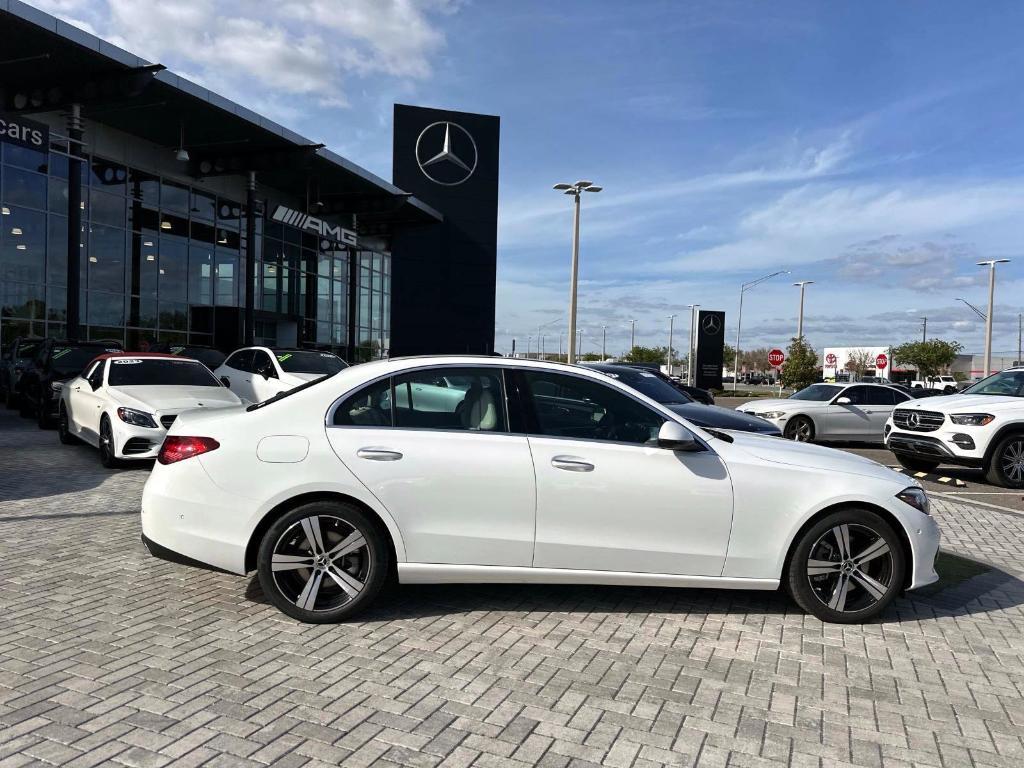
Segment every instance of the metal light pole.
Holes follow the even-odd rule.
[[[987,319],[987,315],[974,305],[968,301],[964,298],[957,297],[959,298],[955,299],[962,302],[967,306],[974,312],[983,320]]]
[[[693,378],[694,351],[695,341],[695,319],[700,305],[687,305],[690,310],[690,320],[687,365],[687,384],[692,386]]]
[[[528,336],[528,339],[526,353],[526,358],[529,359],[532,340],[532,336]]]
[[[1024,360],[1022,360],[1022,331],[1024,331],[1024,313],[1019,313],[1018,318],[1018,351],[1016,363],[1019,366],[1024,364]]]
[[[992,331],[994,308],[995,270],[996,265],[1002,263],[1008,263],[1010,259],[996,259],[977,262],[978,266],[989,266],[989,297],[988,310],[986,320],[986,334],[984,360],[984,373],[983,378],[988,377],[991,371]]]
[[[560,363],[563,352],[563,341],[564,333],[560,331],[559,336],[559,346],[558,359]]]
[[[602,325],[602,361],[607,359],[606,350],[606,337],[607,325]]]
[[[805,290],[806,286],[815,282],[813,281],[800,281],[792,285],[800,287],[800,297],[798,321],[798,328],[797,339],[802,341],[803,337],[803,328],[804,308]]]
[[[927,338],[927,317],[921,317],[922,325],[922,342],[926,342]]]
[[[561,183],[553,185],[553,189],[563,191],[574,198],[574,220],[569,315],[569,339],[575,339],[576,332],[578,271],[579,253],[580,201],[581,192],[600,192],[602,187],[593,185],[591,181],[578,181],[574,184]],[[570,347],[567,361],[570,365],[575,362],[576,355],[570,342]]]
[[[755,280],[741,284],[738,313],[734,368],[733,385],[732,390],[736,390],[738,381],[740,361],[740,345],[743,303],[744,293],[748,290],[774,277],[784,274],[790,274],[789,270],[782,270],[761,277]]]
[[[673,371],[673,357],[672,353],[673,335],[673,325],[675,316],[677,315],[673,314],[668,316],[669,322],[668,348],[667,355],[668,376],[671,376]]]
[[[630,322],[631,326],[630,347],[630,353],[635,347],[635,326],[637,321],[635,319],[631,319]]]
[[[584,332],[582,328],[577,331],[578,337],[577,353],[574,356],[573,361],[574,363],[576,358],[582,355],[583,349],[583,338]]]

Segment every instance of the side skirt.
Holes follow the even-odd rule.
[[[686,576],[667,574],[521,567],[407,563],[397,563],[399,583],[408,584],[474,583],[524,583],[670,587],[775,590],[779,587],[779,580],[730,577]]]

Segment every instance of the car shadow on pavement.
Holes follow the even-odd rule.
[[[96,450],[85,445],[72,447],[83,452],[85,463],[75,456],[69,464],[59,466],[51,465],[41,466],[0,462],[0,503],[49,497],[92,490],[98,487],[111,477],[123,473],[149,473],[154,463],[150,461],[133,462],[114,469],[101,467]]]
[[[781,616],[788,614],[805,615],[783,591],[575,585],[496,584],[479,585],[444,584],[440,585],[388,585],[374,605],[354,619],[360,622],[384,622],[480,612],[505,612],[511,614],[552,613],[598,614],[649,613],[677,615],[694,614],[726,620],[748,615]],[[1024,604],[1024,580],[992,566],[943,552],[937,564],[940,582],[898,598],[874,623],[954,617],[1011,608]],[[254,574],[245,591],[246,599],[269,605],[257,578]]]

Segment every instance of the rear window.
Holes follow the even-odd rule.
[[[346,363],[334,354],[324,352],[304,351],[277,351],[275,355],[283,371],[291,373],[303,373],[327,375],[332,375],[347,367]]]
[[[29,359],[34,357],[39,347],[41,342],[37,341],[31,342],[22,342],[18,345],[17,354],[18,359]]]
[[[217,368],[224,363],[226,356],[221,352],[215,349],[198,347],[178,346],[170,346],[170,353],[173,355],[197,360],[212,370]]]
[[[214,375],[202,364],[188,360],[176,360],[133,358],[112,358],[108,378],[108,386],[200,386],[219,387],[220,384]]]
[[[94,346],[60,345],[53,348],[50,359],[50,366],[53,371],[59,374],[72,374],[80,372],[87,364],[100,355],[109,352],[116,352],[121,351]]]

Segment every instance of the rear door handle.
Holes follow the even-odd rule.
[[[590,472],[594,470],[594,465],[577,457],[571,456],[556,456],[551,459],[551,464],[554,468],[576,472]]]
[[[396,461],[403,458],[403,454],[399,452],[383,448],[366,447],[357,450],[356,455],[360,458],[376,461]]]

